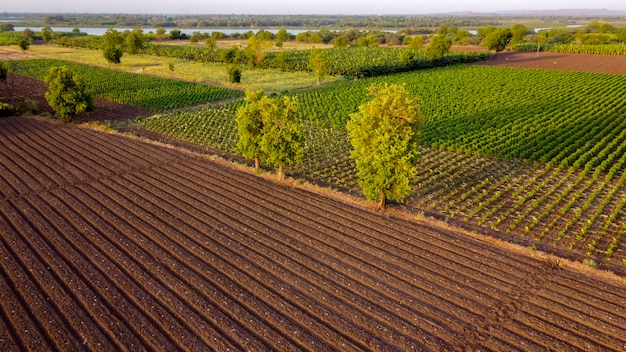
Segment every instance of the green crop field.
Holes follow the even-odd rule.
[[[78,64],[72,62],[48,59],[24,60],[20,67],[30,75],[42,79],[51,67],[58,66],[66,66],[73,72],[82,78],[86,85],[92,88],[96,96],[118,102],[149,109],[153,111],[159,111],[243,96],[243,91],[191,82],[168,79]]]
[[[626,83],[622,76],[583,73],[460,65],[450,67],[344,82],[336,85],[295,94],[300,104],[300,119],[307,134],[306,155],[303,164],[290,170],[294,176],[357,194],[359,190],[354,163],[349,158],[350,145],[343,127],[350,113],[367,99],[366,88],[376,81],[403,82],[418,96],[427,122],[423,134],[420,165],[422,170],[416,181],[417,185],[409,205],[415,212],[423,212],[462,224],[483,227],[519,243],[579,259],[590,257],[607,265],[619,265],[626,260],[622,238],[626,231],[626,174],[623,170],[626,159],[626,101],[618,98]],[[145,128],[232,153],[237,136],[233,121],[238,102],[226,106],[153,116],[143,121]]]

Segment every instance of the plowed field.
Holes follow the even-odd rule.
[[[619,55],[579,54],[569,54],[546,52],[542,52],[538,55],[534,52],[511,51],[499,53],[493,56],[491,60],[477,63],[479,65],[504,66],[510,67],[543,69],[601,73],[614,74],[626,74],[626,56]]]
[[[0,118],[0,351],[37,350],[85,350],[104,351],[173,350],[388,351],[495,350],[624,351],[626,347],[626,285],[620,280],[578,271],[555,260],[513,251],[458,232],[373,212],[297,188],[274,183],[202,157],[120,136],[27,118]]]

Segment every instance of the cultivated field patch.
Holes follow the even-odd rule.
[[[622,351],[626,341],[626,287],[623,282],[603,275],[588,275],[552,257],[539,257],[508,250],[456,231],[376,213],[296,188],[271,182],[199,156],[121,136],[27,118],[0,118],[0,349],[5,350],[272,350],[396,350],[567,350]]]

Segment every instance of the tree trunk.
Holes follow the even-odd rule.
[[[316,84],[317,82],[317,86],[320,86],[321,85],[321,81],[320,77],[317,77]]]
[[[284,173],[283,166],[279,166],[278,168],[277,177],[278,181],[282,181],[284,178]]]
[[[384,191],[385,190],[381,191],[380,199],[378,204],[378,208],[380,209],[384,209],[386,205],[386,196]]]
[[[540,47],[540,43],[538,40],[538,47],[537,51],[536,56],[539,57]]]
[[[260,168],[260,160],[259,156],[255,156],[254,158],[255,166],[255,171],[259,170]]]

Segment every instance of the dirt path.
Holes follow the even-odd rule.
[[[608,276],[581,272],[557,261],[513,251],[449,229],[371,212],[327,197],[272,182],[198,156],[117,135],[27,118],[0,118],[0,349],[118,350],[338,350],[494,350],[548,350],[623,351],[626,341],[626,283]]]

